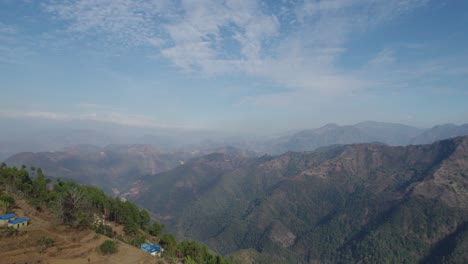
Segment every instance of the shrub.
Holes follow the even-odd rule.
[[[38,249],[41,253],[45,251],[45,250],[53,245],[54,241],[54,239],[49,237],[41,236],[41,238],[37,240],[37,245]]]
[[[96,233],[98,233],[107,236],[111,238],[114,238],[116,236],[116,232],[112,230],[113,229],[109,226],[100,224],[101,225],[96,226],[95,229]]]
[[[100,249],[103,254],[113,254],[117,252],[118,250],[118,244],[111,240],[106,240],[101,244]]]

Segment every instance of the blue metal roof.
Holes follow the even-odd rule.
[[[28,218],[24,217],[20,217],[22,218],[13,219],[15,220],[11,220],[7,223],[11,224],[15,224],[24,222],[28,220]]]
[[[141,249],[144,251],[148,252],[149,253],[153,253],[161,250],[161,247],[150,243],[145,243],[141,245]]]
[[[10,214],[5,214],[0,216],[0,220],[6,220],[12,218],[16,217],[15,216],[15,214],[13,213],[8,213]]]

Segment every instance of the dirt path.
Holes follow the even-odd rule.
[[[115,241],[119,244],[119,251],[115,254],[107,256],[103,255],[99,252],[99,246],[106,240],[110,240],[110,238],[97,234],[91,230],[70,230],[62,226],[55,224],[49,212],[40,212],[31,207],[23,200],[17,198],[17,206],[13,211],[19,216],[27,216],[30,220],[30,224],[20,230],[19,234],[11,237],[4,238],[0,238],[0,263],[11,264],[24,264],[39,263],[62,264],[107,263],[133,263],[137,264],[156,263],[165,263],[162,259],[153,257],[139,249],[119,241]],[[54,245],[41,254],[37,242],[42,236],[54,239]]]

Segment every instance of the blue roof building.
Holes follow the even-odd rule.
[[[9,220],[13,219],[17,216],[13,213],[9,213],[9,214],[0,215],[0,226],[6,225],[7,224]]]
[[[10,214],[5,214],[0,216],[0,220],[7,220],[13,218],[15,218],[15,214],[13,213],[8,213]]]
[[[22,227],[27,226],[28,222],[28,218],[24,217],[22,217],[20,218],[14,219],[9,221],[8,224],[9,227],[19,228]]]
[[[24,222],[28,220],[28,218],[24,217],[20,217],[22,218],[17,218],[13,220],[10,220],[9,223],[14,224],[20,223]]]
[[[160,246],[152,244],[153,243],[147,242],[143,244],[142,243],[141,248],[142,250],[149,253],[154,256],[158,255],[164,250]]]

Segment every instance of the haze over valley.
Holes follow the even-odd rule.
[[[468,263],[468,23],[468,1],[421,0],[280,0],[178,0],[39,0],[0,0],[0,246],[2,263],[106,263],[119,260],[125,263],[235,264],[240,263]]]

